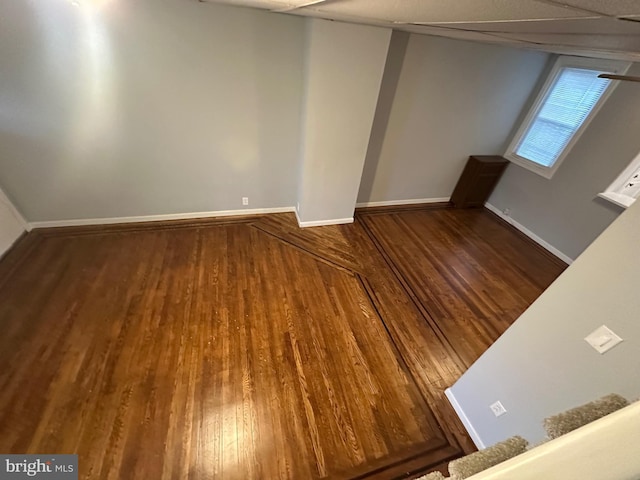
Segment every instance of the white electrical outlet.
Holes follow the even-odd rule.
[[[498,417],[507,413],[506,409],[504,407],[500,401],[497,401],[489,406],[491,410],[495,416],[496,417]]]
[[[249,205],[249,198],[247,197],[242,197],[242,205]]]
[[[297,202],[296,210],[299,212],[300,206],[299,202]]]

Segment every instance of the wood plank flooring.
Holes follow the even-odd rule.
[[[563,265],[487,212],[439,208],[363,210],[352,225],[299,229],[292,214],[133,225],[36,230],[28,234],[0,262],[0,453],[78,453],[81,478],[227,479],[406,478],[475,449],[442,393],[564,269]]]

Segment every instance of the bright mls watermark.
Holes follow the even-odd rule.
[[[0,454],[0,480],[27,479],[70,480],[78,480],[78,455],[42,455],[36,454],[14,455],[8,455]]]

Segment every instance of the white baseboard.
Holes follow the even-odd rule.
[[[295,211],[295,207],[278,207],[276,208],[242,209],[238,210],[213,211],[155,215],[123,217],[116,217],[85,219],[79,219],[52,221],[36,221],[29,224],[31,228],[46,228],[72,226],[106,225],[111,224],[148,222],[191,219],[233,216],[241,216],[261,214],[291,212]]]
[[[365,207],[390,206],[397,205],[405,205],[420,204],[437,203],[448,202],[450,199],[450,197],[438,197],[434,198],[430,198],[410,199],[403,200],[383,201],[367,202],[357,203],[356,208]]]
[[[301,221],[296,211],[296,216],[298,223],[299,227],[304,228],[310,227],[323,226],[354,223],[354,217],[335,219],[316,221]]]
[[[485,207],[505,221],[513,226],[527,236],[551,253],[569,265],[575,260],[570,257],[551,245],[543,239],[511,217],[506,215],[496,207],[489,203],[485,203]]]
[[[457,415],[460,420],[474,443],[479,450],[486,448],[486,446],[473,426],[466,415],[461,406],[458,402],[450,388],[447,388],[444,393]]]

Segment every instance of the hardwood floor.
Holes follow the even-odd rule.
[[[81,478],[229,479],[402,478],[433,468],[474,448],[442,393],[563,270],[564,266],[486,211],[465,211],[442,208],[361,210],[355,224],[299,230],[292,214],[134,225],[34,230],[0,261],[0,452],[10,453],[78,453]]]
[[[487,222],[485,215],[479,216],[475,210],[408,211],[390,215],[370,215],[362,217],[364,225],[387,257],[408,292],[414,297],[434,329],[439,329],[461,358],[465,366],[470,366],[539,295],[558,275],[558,269],[549,268],[547,255],[531,247],[529,241],[517,236],[496,222]]]

